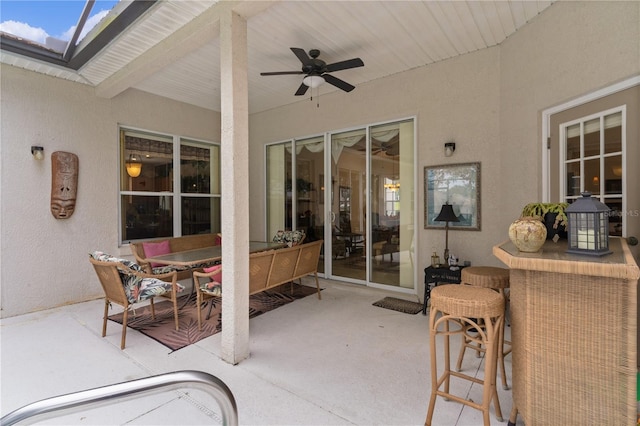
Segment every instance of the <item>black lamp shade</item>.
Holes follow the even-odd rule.
[[[445,203],[442,207],[440,212],[438,216],[433,220],[435,221],[452,222],[459,222],[458,218],[455,214],[453,210],[453,206],[447,203]]]

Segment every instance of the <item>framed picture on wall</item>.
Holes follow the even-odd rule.
[[[481,226],[480,213],[480,162],[470,163],[430,166],[424,167],[425,209],[425,229],[445,228],[445,223],[435,220],[445,203],[451,204],[459,222],[449,222],[449,229],[472,230],[480,230]]]

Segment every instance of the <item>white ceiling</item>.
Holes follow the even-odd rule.
[[[320,49],[320,59],[332,63],[358,57],[364,61],[364,67],[334,72],[335,76],[356,86],[366,82],[499,44],[553,3],[549,1],[290,1],[226,2],[165,0],[159,2],[77,72],[28,59],[3,50],[1,56],[2,62],[58,77],[94,85],[99,96],[112,97],[131,87],[183,102],[218,111],[220,107],[220,80],[218,20],[221,10],[231,7],[247,19],[248,53],[249,109],[252,114],[309,98],[293,96],[304,77],[300,75],[260,76],[261,71],[299,71],[302,65],[289,48]],[[320,95],[339,90],[328,84],[320,86]],[[340,91],[343,97],[350,94]]]

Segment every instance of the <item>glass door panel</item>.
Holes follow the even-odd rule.
[[[296,162],[295,174],[296,192],[295,198],[296,218],[296,229],[304,231],[306,236],[304,243],[324,239],[324,136],[295,141],[296,150],[295,154]],[[324,272],[324,260],[318,264],[318,272]]]
[[[267,240],[270,241],[278,230],[291,230],[292,216],[291,159],[291,142],[268,145],[266,151],[267,174],[266,178],[267,218]]]
[[[366,227],[365,218],[366,196],[365,178],[366,172],[366,129],[357,130],[331,135],[331,178],[332,194],[330,206],[331,229],[331,275],[355,281],[366,281],[365,237]]]
[[[371,151],[370,169],[371,177],[371,233],[369,248],[369,274],[370,282],[414,289],[413,252],[414,214],[414,134],[413,119],[408,121],[372,127],[370,147]]]

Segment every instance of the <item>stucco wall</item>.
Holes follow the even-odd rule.
[[[491,251],[486,249],[488,235],[496,233],[496,222],[487,211],[497,198],[499,159],[499,95],[500,91],[499,48],[494,47],[361,85],[352,92],[319,96],[320,107],[307,99],[287,107],[252,115],[250,136],[252,141],[251,170],[256,172],[251,177],[252,190],[264,190],[263,144],[343,128],[414,116],[417,120],[417,134],[418,154],[416,171],[418,180],[416,205],[418,216],[416,225],[418,229],[417,260],[419,272],[426,266],[433,246],[441,253],[444,249],[444,230],[425,230],[423,216],[424,197],[423,170],[426,165],[450,164],[480,161],[482,172],[482,232],[468,231],[449,231],[449,249],[463,259],[469,259],[475,264],[491,262]],[[252,198],[251,212],[256,212],[252,221],[252,229],[255,233],[264,232],[264,195]],[[444,156],[444,142],[456,140],[456,154],[448,158]]]
[[[505,229],[520,213],[521,207],[530,202],[542,201],[542,132],[541,115],[542,111],[640,73],[640,2],[556,2],[529,25],[525,26],[502,44],[500,57],[501,81],[500,107],[501,167],[500,193],[505,195],[497,205],[501,229]],[[637,182],[629,182],[629,191],[638,190]],[[627,142],[638,144],[637,140]]]
[[[129,248],[118,248],[117,171],[118,123],[137,127],[215,141],[219,141],[219,117],[217,113],[175,102],[137,91],[129,91],[111,100],[96,98],[93,88],[4,65],[1,71],[2,96],[1,101],[1,174],[2,198],[0,222],[2,267],[0,274],[2,317],[6,317],[98,297],[102,295],[97,279],[87,260],[87,253],[96,249],[122,255],[130,255]],[[69,151],[79,156],[79,176],[76,209],[70,219],[57,220],[50,214],[51,154],[55,151]],[[30,153],[30,145],[43,145],[45,152],[45,161],[35,161]]]
[[[558,2],[499,46],[364,84],[349,94],[339,93],[320,96],[320,107],[308,101],[250,116],[251,238],[265,237],[264,212],[264,143],[383,121],[415,116],[417,120],[418,239],[416,260],[420,287],[420,271],[426,266],[431,247],[443,248],[444,231],[424,230],[422,170],[427,165],[477,161],[482,163],[482,232],[450,231],[449,246],[454,253],[475,263],[499,265],[490,252],[492,245],[507,238],[507,227],[525,203],[541,196],[540,111],[640,72],[640,2]],[[0,223],[0,259],[1,317],[6,317],[101,296],[95,275],[86,259],[87,252],[97,248],[128,256],[128,248],[117,248],[117,124],[215,141],[219,140],[220,119],[217,113],[132,90],[110,100],[95,97],[92,88],[3,65],[1,70]],[[74,152],[81,158],[77,210],[69,220],[54,220],[49,210],[51,173],[50,154],[57,150]],[[43,145],[47,158],[42,162],[34,161],[29,152],[30,145]],[[453,138],[458,146],[453,157],[444,158],[443,143]]]
[[[423,217],[424,193],[422,170],[427,165],[480,161],[482,165],[482,228],[481,232],[455,231],[449,232],[449,247],[454,253],[476,265],[504,266],[492,255],[492,246],[506,239],[509,224],[518,217],[523,206],[529,202],[542,200],[541,111],[640,73],[640,2],[562,2],[554,4],[499,46],[392,76],[359,86],[350,94],[338,93],[319,97],[320,107],[307,100],[279,109],[253,115],[251,119],[251,170],[257,172],[251,176],[252,191],[260,189],[261,197],[251,197],[252,234],[264,235],[264,143],[316,134],[331,130],[412,116],[417,116],[418,229],[417,262],[419,282],[422,269],[427,266],[432,246],[442,251],[444,243],[443,231],[425,230]],[[443,156],[443,143],[452,139],[456,141],[456,153],[448,159]],[[418,295],[423,291],[418,282]]]

